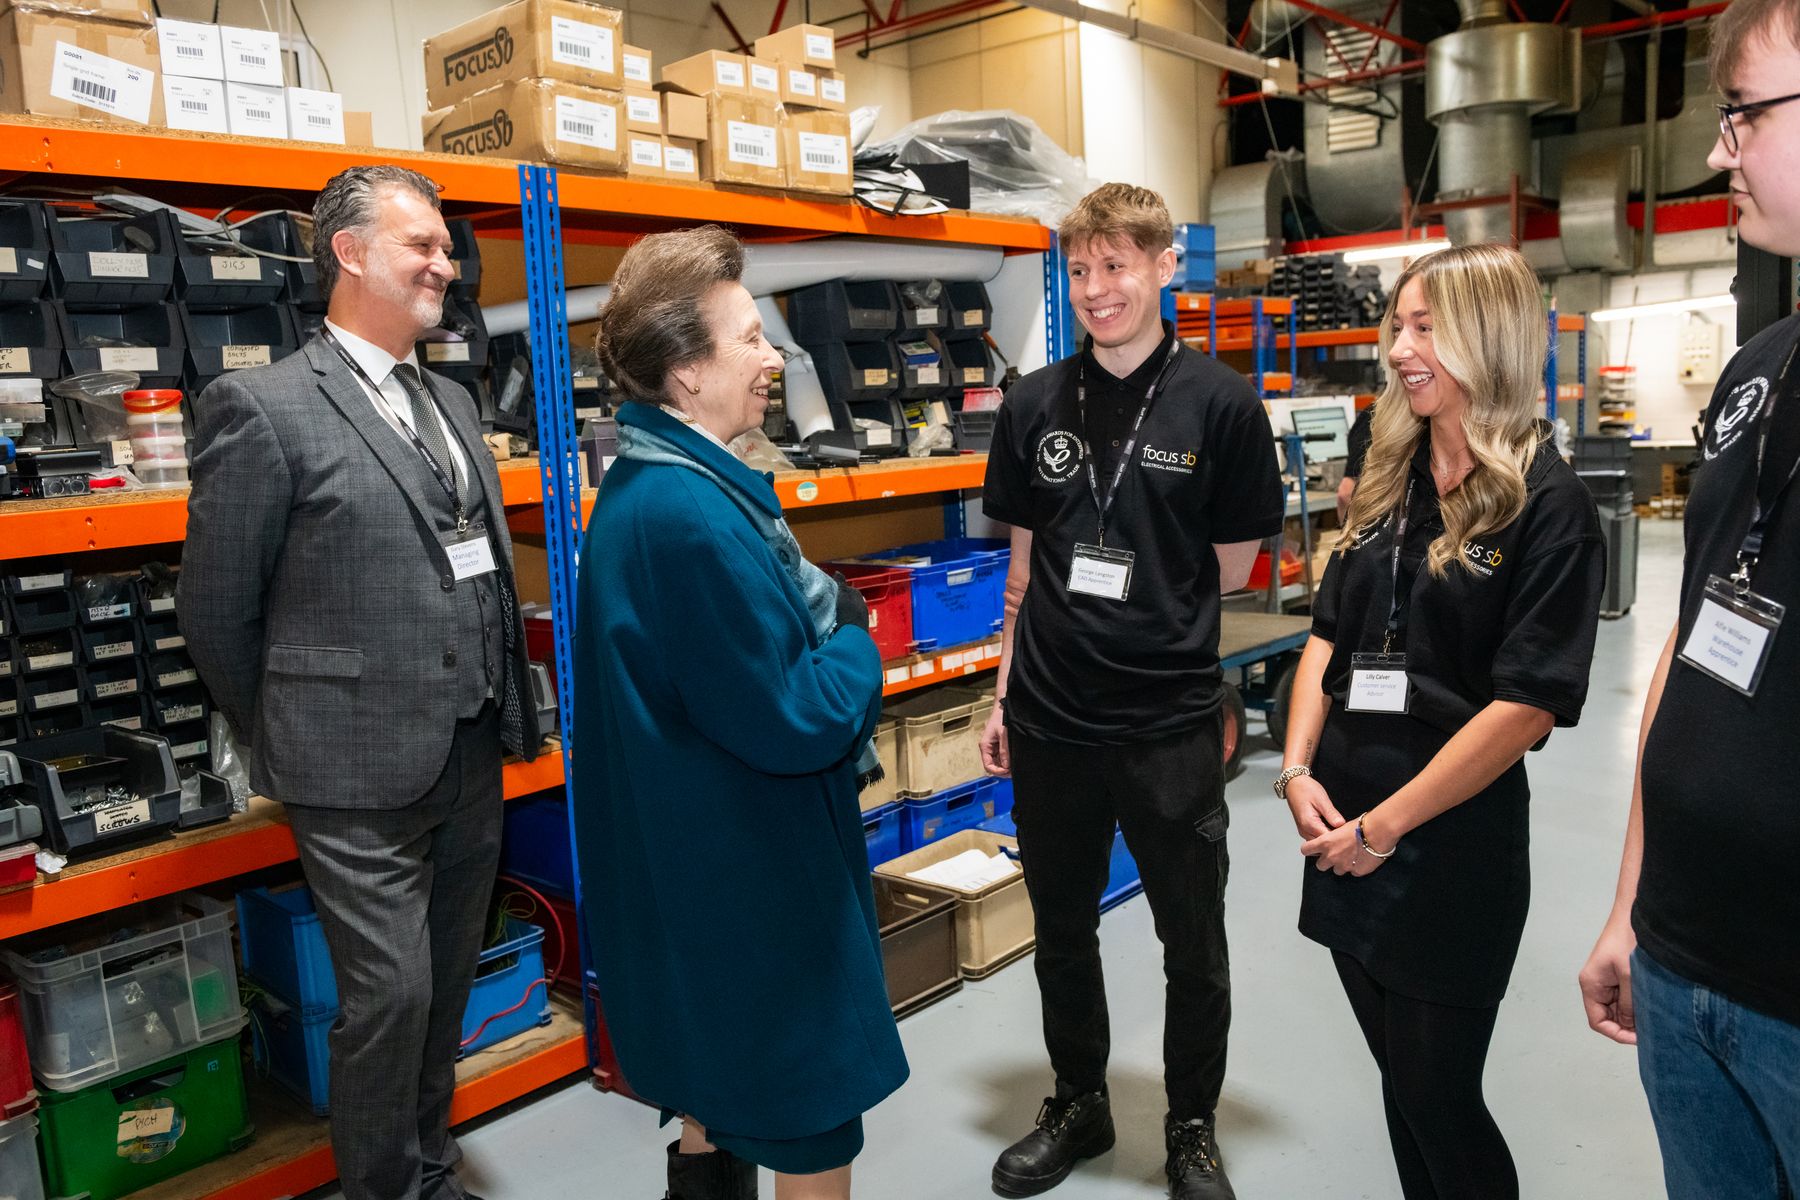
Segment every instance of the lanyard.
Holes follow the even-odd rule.
[[[1401,554],[1410,518],[1410,504],[1416,479],[1409,473],[1407,487],[1397,522],[1391,559],[1391,599],[1390,610],[1386,625],[1382,655],[1390,653],[1392,643],[1400,628],[1403,603],[1398,587]]]
[[[346,365],[386,408],[395,415],[397,424],[428,467],[454,507],[458,533],[465,533],[469,527],[464,502],[458,492],[454,477],[448,474],[408,421],[403,418],[365,370],[327,328],[322,326],[320,331]],[[437,404],[433,398],[431,404],[435,414]],[[425,386],[421,378],[421,387]]]
[[[1106,518],[1116,497],[1133,454],[1142,424],[1151,408],[1156,394],[1170,376],[1182,344],[1179,338],[1174,338],[1162,368],[1148,390],[1134,422],[1130,437],[1122,450],[1107,491],[1103,497],[1099,488],[1093,448],[1089,437],[1086,417],[1085,352],[1078,363],[1077,405],[1081,420],[1087,477],[1098,514],[1098,544],[1103,548]]]
[[[1756,469],[1753,497],[1752,520],[1737,553],[1738,570],[1729,579],[1740,598],[1749,592],[1751,574],[1759,560],[1767,530],[1775,512],[1800,470],[1799,456],[1765,508],[1762,501],[1762,483],[1766,466],[1766,450],[1779,404],[1800,402],[1800,397],[1790,393],[1786,385],[1789,371],[1800,343],[1796,343],[1784,364],[1772,393],[1773,401],[1761,424],[1758,435]]]

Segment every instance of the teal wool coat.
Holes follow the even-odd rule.
[[[686,467],[619,459],[606,473],[580,555],[575,642],[575,824],[586,920],[605,1016],[625,1076],[637,1094],[722,1132],[771,1141],[802,1138],[832,1130],[871,1108],[903,1083],[908,1071],[887,998],[852,762],[880,715],[880,658],[867,632],[847,626],[821,641],[798,589],[756,528],[716,481]],[[659,434],[780,515],[771,481],[657,408],[627,403],[618,420]]]

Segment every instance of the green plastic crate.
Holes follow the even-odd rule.
[[[113,1200],[245,1147],[252,1138],[240,1058],[240,1037],[235,1035],[73,1093],[40,1093],[41,1155],[50,1197],[86,1196],[89,1200]]]

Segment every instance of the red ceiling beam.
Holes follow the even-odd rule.
[[[845,34],[837,38],[835,44],[840,47],[868,42],[883,34],[912,29],[1012,1],[1008,0],[959,0],[961,1],[927,12],[919,13],[890,22],[880,22],[868,28]]]
[[[1582,27],[1581,32],[1585,40],[1641,31],[1656,26],[1683,23],[1717,15],[1729,6],[1728,2],[1701,5],[1684,9],[1613,22]],[[1297,4],[1299,0],[1289,0]]]
[[[769,33],[771,36],[780,30],[787,5],[789,0],[779,0],[770,25]]]
[[[1336,10],[1308,0],[1285,0],[1293,7],[1330,21],[1360,30],[1381,40],[1390,41],[1416,54],[1424,54],[1425,48],[1423,44],[1383,28],[1349,16]]]
[[[1355,70],[1359,71],[1369,69],[1379,49],[1380,43],[1373,40],[1363,60]],[[1379,24],[1384,30],[1388,27],[1399,4],[1399,0],[1390,0]]]

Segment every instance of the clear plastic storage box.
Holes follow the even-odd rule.
[[[45,1195],[38,1155],[37,1140],[38,1119],[35,1114],[27,1113],[9,1120],[0,1121],[0,1200],[44,1200]]]

